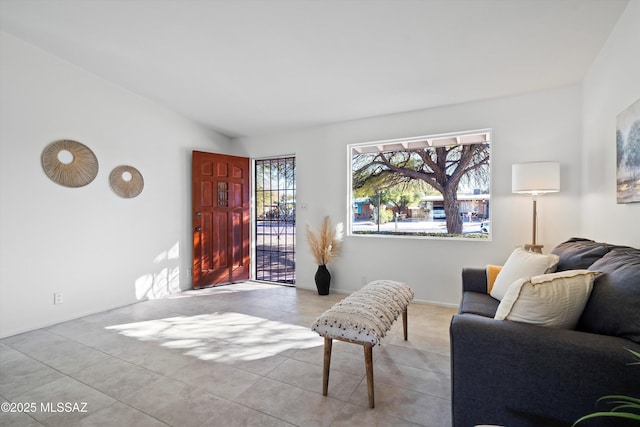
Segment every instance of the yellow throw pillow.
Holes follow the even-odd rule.
[[[487,293],[489,293],[490,294],[497,276],[500,271],[501,271],[502,267],[503,266],[491,265],[487,265],[486,267],[487,283]]]

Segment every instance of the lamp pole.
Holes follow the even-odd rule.
[[[537,228],[537,198],[535,194],[534,194],[532,198],[533,198],[533,227],[532,244],[536,246]]]
[[[544,245],[538,245],[536,241],[537,235],[537,194],[532,194],[533,204],[533,225],[532,240],[532,244],[525,244],[525,250],[528,250],[532,252],[542,253],[542,249]]]
[[[378,210],[377,219],[377,228],[378,234],[380,231],[380,211],[381,213],[380,204],[381,197],[380,194],[380,190],[377,190],[377,194],[378,198],[377,203],[377,212]]]

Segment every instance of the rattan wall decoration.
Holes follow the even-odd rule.
[[[141,173],[134,167],[125,165],[121,165],[113,169],[109,177],[110,185],[115,194],[123,198],[133,198],[137,196],[142,192],[144,185],[144,181]]]
[[[45,173],[51,180],[61,185],[68,187],[79,187],[86,186],[94,180],[98,172],[98,161],[91,149],[79,142],[71,140],[58,140],[48,145],[43,151],[41,157],[42,166]]]

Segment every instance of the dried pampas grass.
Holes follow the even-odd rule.
[[[332,227],[330,219],[327,215],[324,220],[319,234],[316,234],[309,224],[306,224],[306,235],[313,257],[318,265],[327,265],[336,259],[340,252],[342,247],[343,233],[343,223],[337,224],[335,228]]]

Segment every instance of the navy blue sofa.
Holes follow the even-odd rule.
[[[574,238],[557,246],[552,252],[561,257],[557,270],[588,269],[604,272],[595,280],[592,292],[576,330],[563,330],[493,318],[499,303],[488,294],[485,268],[465,268],[462,273],[463,296],[458,314],[453,317],[450,327],[452,379],[452,419],[454,427],[470,427],[480,424],[492,424],[510,427],[566,427],[585,414],[611,408],[595,404],[599,397],[612,394],[640,397],[640,365],[629,365],[636,360],[627,349],[640,352],[640,249]],[[583,422],[580,426],[613,426],[638,425],[630,422],[601,418]]]

